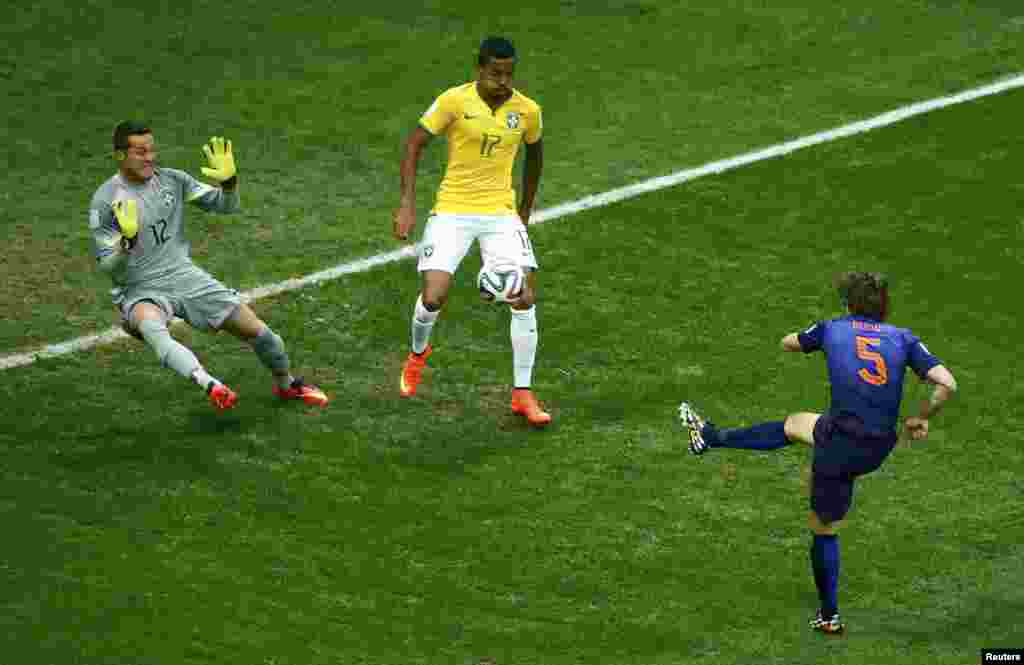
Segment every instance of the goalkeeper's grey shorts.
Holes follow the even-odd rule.
[[[182,319],[198,330],[217,330],[240,307],[241,299],[237,291],[227,287],[198,267],[192,266],[156,283],[150,282],[126,287],[114,301],[119,306],[123,320],[131,326],[131,310],[137,304],[144,301],[151,302],[160,308],[168,321],[175,316]]]

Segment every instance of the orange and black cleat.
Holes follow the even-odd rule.
[[[328,404],[329,400],[325,393],[321,389],[314,385],[305,383],[302,378],[295,378],[287,389],[283,389],[275,385],[273,389],[273,394],[283,400],[302,400],[306,405],[324,407]]]
[[[816,631],[831,635],[839,635],[843,633],[845,629],[844,625],[841,621],[838,613],[834,613],[828,618],[824,617],[820,608],[817,612],[816,617],[809,622],[809,626]]]

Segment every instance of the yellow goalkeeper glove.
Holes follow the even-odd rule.
[[[207,177],[220,183],[230,180],[236,176],[237,171],[232,149],[232,142],[221,137],[212,137],[207,145],[203,145],[203,151],[209,161],[210,167],[204,167],[200,170]]]
[[[138,232],[138,225],[137,202],[133,199],[123,199],[112,202],[111,207],[122,236],[130,241],[134,239]]]

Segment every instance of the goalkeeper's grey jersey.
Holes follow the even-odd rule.
[[[97,262],[115,253],[120,233],[111,205],[115,200],[136,199],[138,212],[138,232],[135,245],[111,273],[115,288],[115,300],[119,290],[148,283],[158,284],[191,267],[190,248],[184,232],[184,203],[192,203],[207,211],[222,213],[234,212],[240,207],[237,190],[227,192],[200,182],[184,171],[159,167],[146,183],[138,184],[127,181],[118,173],[98,188],[90,203],[89,220]]]

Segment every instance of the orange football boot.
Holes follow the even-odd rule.
[[[329,399],[321,389],[314,385],[305,383],[302,378],[295,378],[287,389],[282,389],[275,385],[273,388],[273,394],[283,400],[302,400],[306,405],[325,407],[328,403]]]
[[[548,424],[552,421],[551,415],[543,410],[530,389],[513,389],[512,394],[511,408],[513,413],[524,416],[532,425],[539,426],[544,426]]]
[[[400,381],[400,393],[402,397],[410,397],[416,394],[417,388],[421,380],[422,371],[426,364],[427,358],[432,354],[432,346],[428,344],[421,354],[410,352],[403,366]]]
[[[207,389],[207,394],[212,405],[219,411],[224,411],[234,407],[237,400],[237,394],[224,384],[212,382]]]

